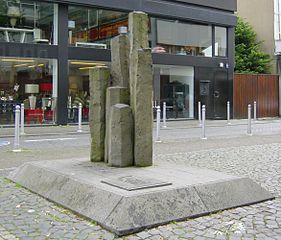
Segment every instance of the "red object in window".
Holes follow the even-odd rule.
[[[52,83],[40,83],[39,88],[40,88],[40,92],[52,92]]]
[[[43,120],[43,110],[41,109],[25,109],[25,114],[27,117],[27,121],[29,125],[31,120],[35,120],[41,124],[42,124]]]

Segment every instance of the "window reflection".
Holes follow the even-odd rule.
[[[28,124],[33,123],[39,124],[46,123],[55,123],[56,93],[56,81],[54,72],[55,72],[56,61],[51,59],[38,59],[12,58],[0,57],[0,124],[13,124],[14,119],[14,109],[16,104],[24,104],[25,112],[25,120]]]
[[[162,20],[157,19],[157,45],[163,47],[167,53],[181,55],[186,55],[201,56],[212,57],[212,27],[205,25],[182,23],[178,21],[174,21]]]
[[[223,27],[215,27],[215,56],[226,56],[227,54],[227,29]]]
[[[157,103],[153,104],[158,106],[159,102],[162,108],[163,102],[166,102],[167,114],[167,118],[194,118],[194,111],[193,107],[194,101],[194,71],[193,67],[187,67],[159,65],[155,65],[154,70],[154,101]]]
[[[51,44],[53,39],[53,27],[54,9],[54,5],[49,3],[37,2],[25,0],[19,1],[14,1],[0,0],[0,41],[9,42],[32,43],[40,43]]]
[[[118,34],[118,28],[124,26],[128,27],[128,14],[126,13],[107,10],[97,9],[91,8],[79,7],[69,6],[69,42],[71,45],[80,46],[99,48],[110,48],[110,39]]]

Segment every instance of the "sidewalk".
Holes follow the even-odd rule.
[[[27,136],[33,136],[52,135],[75,134],[77,133],[78,127],[77,125],[53,126],[42,126],[38,125],[34,126],[27,126],[26,124],[24,129]],[[200,128],[198,120],[176,120],[178,121],[172,120],[174,121],[167,121],[167,129],[163,129],[161,130],[182,129],[195,129]],[[227,120],[206,120],[206,128],[215,127],[223,127],[227,126]],[[268,118],[266,119],[260,119],[256,121],[252,121],[252,125],[263,124],[269,124],[273,123],[274,124],[281,123],[281,118]],[[0,127],[0,138],[6,138],[14,136],[14,127]],[[247,119],[235,120],[231,120],[229,127],[230,126],[240,126],[247,125]],[[86,123],[82,125],[83,133],[89,133],[89,125]],[[156,122],[154,122],[154,127],[156,127]]]

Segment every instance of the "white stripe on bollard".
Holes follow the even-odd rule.
[[[20,125],[21,128],[20,135],[25,135],[24,128],[24,104],[21,104],[20,114],[20,118],[21,126]]]
[[[160,119],[161,111],[160,106],[155,107],[157,108],[156,124],[156,142],[161,142],[160,137]]]
[[[78,128],[77,132],[81,133],[82,131],[82,105],[83,104],[79,103],[78,112]]]
[[[14,143],[14,147],[13,152],[21,152],[20,145],[20,128],[19,130],[20,126],[20,107],[21,106],[17,105],[15,111],[15,130]]]
[[[202,119],[201,134],[201,138],[202,140],[206,140],[207,139],[205,131],[205,127],[206,113],[206,108],[204,104],[202,107]]]
[[[231,124],[230,119],[230,101],[227,101],[227,124]]]
[[[201,111],[201,103],[199,100],[198,105],[198,114],[199,126],[202,126]]]
[[[247,133],[248,135],[252,135],[252,131],[251,120],[251,106],[249,103],[248,108],[248,118]]]
[[[255,100],[254,102],[254,121],[258,120],[257,119],[257,104]]]
[[[163,102],[163,128],[167,128],[166,121],[166,102]]]

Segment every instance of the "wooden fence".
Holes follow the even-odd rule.
[[[255,100],[257,103],[257,118],[268,117],[274,117],[279,116],[279,76],[275,75],[269,75],[235,74],[234,81],[234,89],[233,93],[234,105],[234,118],[247,118],[247,105],[250,104],[253,106]]]

